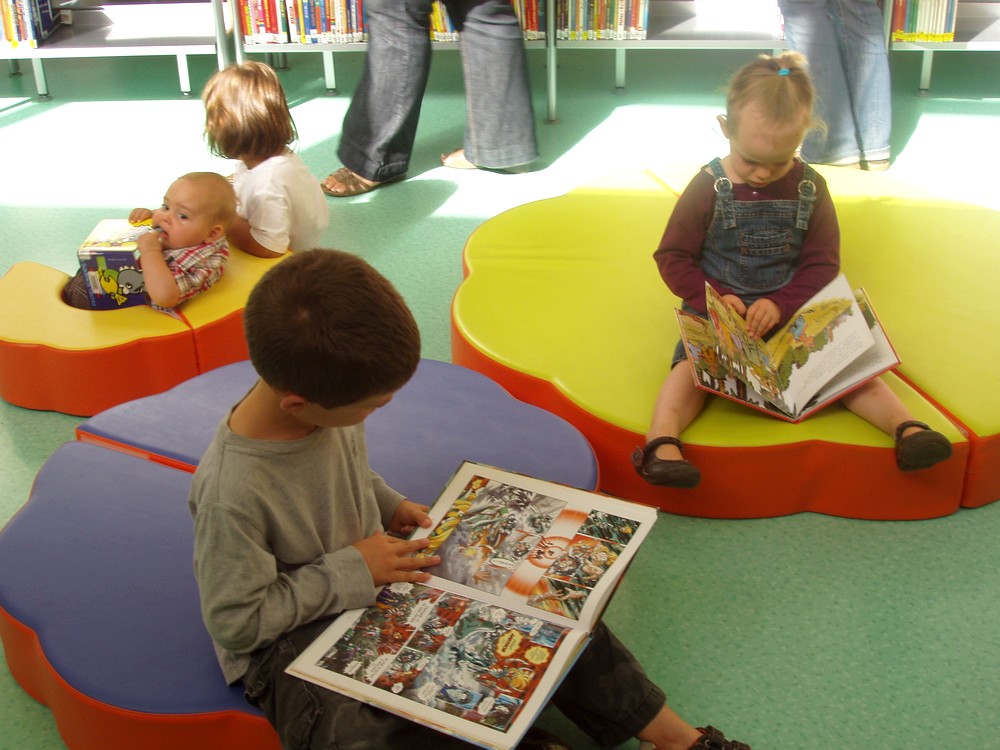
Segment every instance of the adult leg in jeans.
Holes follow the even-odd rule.
[[[882,14],[875,0],[833,0],[835,22],[839,24],[845,72],[862,160],[868,163],[889,159],[891,127],[891,82]]]
[[[365,0],[369,31],[369,43],[362,75],[344,120],[338,155],[345,166],[368,181],[381,182],[406,173],[412,151],[423,97],[430,69],[431,49],[429,30],[430,0]]]
[[[526,53],[520,24],[509,0],[446,0],[448,12],[460,34],[459,39],[466,93],[467,117],[464,145],[464,157],[473,165],[497,169],[527,164],[538,157]]]
[[[817,113],[826,123],[826,132],[814,131],[808,135],[801,150],[806,161],[830,164],[850,164],[862,161],[877,161],[889,158],[889,136],[891,109],[888,63],[881,16],[875,0],[778,0],[784,18],[786,39],[791,48],[807,56],[818,96]]]

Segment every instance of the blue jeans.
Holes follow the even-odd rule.
[[[429,21],[432,0],[367,0],[365,7],[370,32],[364,70],[345,118],[338,154],[343,164],[364,178],[380,182],[407,172],[431,61]],[[467,118],[464,142],[465,157],[476,166],[501,169],[529,163],[538,157],[527,65],[521,27],[509,0],[445,0],[448,13],[460,35],[460,48],[466,92]]]
[[[826,133],[813,130],[803,143],[802,156],[806,161],[825,164],[845,164],[883,160],[890,157],[891,109],[891,86],[882,15],[875,0],[778,0],[784,19],[786,40],[789,46],[807,57],[818,96],[817,113],[827,125]]]

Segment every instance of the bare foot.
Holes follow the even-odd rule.
[[[464,149],[458,149],[450,153],[441,155],[441,162],[443,166],[458,169],[477,169],[478,167],[467,160],[464,153]]]

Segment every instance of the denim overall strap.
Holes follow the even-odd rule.
[[[808,224],[816,199],[816,185],[814,180],[815,174],[814,170],[808,163],[804,163],[804,170],[802,179],[798,185],[799,202],[796,217],[796,229],[805,230],[808,228]]]
[[[731,180],[726,177],[720,159],[716,158],[709,165],[715,178],[714,188],[717,195],[716,202],[716,209],[721,213],[724,229],[734,229],[736,225],[733,186]]]
[[[717,281],[748,304],[781,288],[790,280],[796,267],[816,195],[816,172],[804,169],[796,194],[783,198],[762,198],[757,196],[749,200],[738,200],[732,182],[725,178],[720,159],[709,165],[715,179],[715,202],[710,223],[702,243],[698,265],[707,277]]]

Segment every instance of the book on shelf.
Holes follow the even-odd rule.
[[[428,583],[395,583],[382,587],[373,606],[344,612],[286,670],[291,674],[475,744],[505,750],[516,746],[575,662],[631,560],[657,518],[653,508],[471,462],[463,462],[431,509],[432,528],[418,530],[413,537],[429,537],[430,545],[420,554],[441,556]]]
[[[142,274],[139,264],[138,239],[142,234],[153,231],[149,222],[137,225],[130,224],[127,219],[106,219],[100,221],[90,233],[78,249],[77,253],[81,271],[85,281],[92,308],[100,310],[115,309],[147,304]]]
[[[22,45],[35,48],[59,28],[62,22],[60,12],[52,0],[0,0],[0,46],[7,48],[16,48]]]
[[[244,45],[295,44],[342,44],[368,41],[363,0],[238,0],[239,31]],[[527,40],[544,40],[546,35],[545,15],[546,7],[545,0],[511,0]],[[430,16],[430,34],[432,41],[454,42],[458,40],[458,32],[443,3],[435,0]],[[622,4],[632,1],[646,4],[647,0],[559,0],[561,7],[573,2],[591,9],[591,16],[603,18],[609,15],[615,3]],[[602,31],[591,30],[592,38],[610,38],[610,28]],[[32,0],[0,0],[0,3],[30,2]]]
[[[766,341],[749,336],[743,318],[728,306],[711,286],[706,284],[708,318],[702,318],[683,310],[675,311],[694,381],[698,388],[733,400],[791,422],[798,422],[856,388],[899,364],[899,360],[863,289],[852,290],[844,275],[840,275],[798,309],[786,324]]]
[[[891,40],[895,42],[954,42],[958,0],[894,0],[892,18]]]
[[[560,40],[643,40],[647,38],[649,0],[556,0],[556,38]]]

